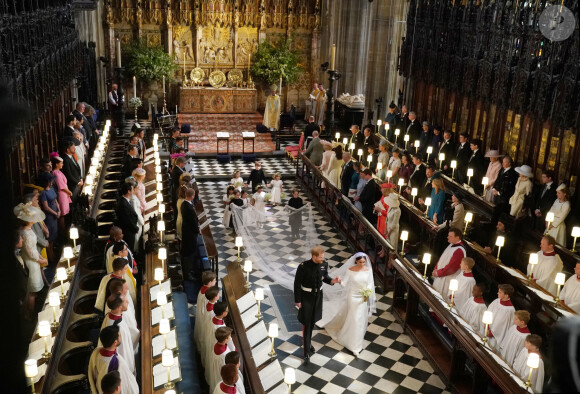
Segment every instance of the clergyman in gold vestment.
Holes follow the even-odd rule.
[[[270,129],[275,129],[277,130],[279,126],[280,112],[281,105],[280,104],[280,97],[277,93],[276,95],[277,87],[275,84],[270,86],[271,90],[271,94],[267,98],[265,110],[264,114],[263,125]]]

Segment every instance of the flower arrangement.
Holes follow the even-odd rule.
[[[142,106],[142,100],[138,97],[134,97],[130,99],[128,103],[129,107],[134,108],[138,108]]]
[[[172,78],[177,65],[161,45],[153,46],[149,46],[145,39],[139,39],[131,42],[127,45],[126,51],[123,51],[126,55],[128,75],[132,75],[136,76],[138,80],[142,80],[147,82],[154,81],[161,81],[164,75],[167,81]]]
[[[281,199],[285,199],[286,197],[286,193],[281,193],[281,197],[280,195]]]
[[[272,197],[271,193],[266,193],[265,196],[265,201],[270,201]]]
[[[241,187],[243,186],[243,182],[236,182],[234,185],[236,188]]]
[[[360,293],[363,298],[363,299],[365,302],[368,301],[368,300],[373,293],[372,289],[368,288],[365,288],[360,290]]]
[[[300,63],[300,52],[295,48],[291,39],[282,39],[279,43],[275,44],[265,41],[259,43],[257,51],[252,59],[251,74],[254,79],[267,85],[278,83],[281,77],[285,84],[292,84],[296,82],[302,73],[304,73],[304,69]]]

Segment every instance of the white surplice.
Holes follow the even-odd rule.
[[[198,294],[196,306],[196,323],[201,316],[204,312],[208,301],[205,295],[206,292],[209,287],[205,285],[203,285],[200,290]],[[194,326],[194,338],[197,348],[200,349],[200,337],[201,333],[200,328],[197,323]]]
[[[492,337],[490,340],[490,345],[497,348],[502,343],[503,339],[511,325],[513,324],[515,309],[510,300],[506,301],[502,301],[498,298],[491,303],[487,309],[493,313],[493,322],[489,328]]]
[[[205,333],[204,343],[209,344],[216,342],[215,331],[220,327],[226,327],[225,322],[221,319],[217,318],[212,311],[208,327]],[[202,356],[207,360],[211,357],[211,353],[214,350],[209,346],[205,346],[205,352]],[[233,341],[228,341],[227,345],[230,351],[236,351]]]
[[[530,333],[528,327],[518,328],[514,323],[509,329],[499,347],[499,350],[502,357],[509,365],[513,365],[515,359],[519,353],[524,347],[525,339]]]
[[[443,297],[449,303],[449,281],[455,277],[459,269],[461,260],[466,256],[466,252],[462,243],[460,242],[456,244],[449,244],[440,257],[436,265],[434,270],[437,271],[438,276],[434,278],[433,286]]]
[[[112,354],[101,347],[97,347],[92,353],[89,361],[88,372],[88,377],[91,389],[91,393],[96,394],[102,394],[101,385],[101,380],[109,371],[118,370],[121,378],[121,393],[126,394],[139,394],[139,388],[134,375],[130,370],[126,361],[120,354]],[[114,356],[118,360],[111,365]],[[118,367],[115,368],[115,363],[118,363]]]
[[[115,275],[111,274],[103,277],[100,282],[96,300],[95,303],[95,308],[101,311],[104,311],[106,305],[106,299],[105,299],[108,283],[111,279],[116,277]],[[131,299],[131,303],[134,305],[136,302],[136,294],[132,275],[129,274],[129,271],[127,271],[123,274],[123,278],[127,283],[129,288],[128,292]]]
[[[516,358],[514,362],[513,367],[514,372],[519,376],[525,381],[527,381],[529,375],[530,369],[527,365],[527,361],[529,353],[525,346],[519,353]],[[544,376],[544,365],[543,360],[540,355],[539,363],[539,367],[532,372],[531,381],[531,387],[534,392],[542,392],[543,388]]]
[[[572,309],[576,312],[580,314],[580,281],[578,277],[574,274],[567,280],[560,294],[560,298],[568,307]]]
[[[541,251],[537,252],[538,258],[538,263],[532,272],[536,283],[552,294],[556,294],[557,290],[557,286],[554,281],[556,274],[562,271],[563,264],[559,256],[555,252],[545,253]],[[531,265],[529,263],[527,269],[527,274],[530,274]]]
[[[225,363],[225,357],[230,351],[227,345],[222,345],[215,343],[209,360],[207,360],[205,368],[205,375],[206,381],[209,387],[215,387],[221,380],[221,368]]]
[[[461,316],[473,327],[480,336],[484,337],[485,326],[482,320],[483,314],[487,308],[485,303],[483,297],[479,297],[475,299],[474,297],[470,297],[466,303],[465,303],[463,312],[460,312]]]
[[[117,324],[121,337],[121,343],[117,349],[118,353],[124,358],[127,363],[129,370],[133,373],[135,373],[135,354],[137,354],[139,347],[139,341],[140,333],[138,329],[134,326],[132,321],[122,316],[122,321]],[[109,313],[104,319],[101,328],[101,330],[106,327],[114,325],[116,320],[118,320],[119,316]],[[99,346],[102,346],[100,342],[99,340]]]
[[[196,316],[195,328],[197,328],[197,333],[198,337],[196,339],[200,342],[197,348],[200,354],[201,360],[205,368],[207,360],[205,356],[207,352],[207,348],[211,348],[211,344],[215,343],[215,339],[207,344],[205,340],[207,332],[210,328],[211,319],[213,316],[213,307],[215,303],[210,303],[209,301],[205,303],[205,307],[199,317]],[[194,330],[194,336],[196,333]]]
[[[476,283],[472,272],[465,273],[467,272],[460,271],[456,278],[458,281],[458,289],[454,295],[454,302],[457,310],[460,315],[462,315],[466,305],[470,298],[472,298],[472,291],[475,284]]]

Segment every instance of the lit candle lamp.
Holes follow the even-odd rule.
[[[162,318],[165,318],[164,309],[164,307],[167,303],[167,297],[165,292],[160,290],[157,293],[156,302],[157,300],[157,305],[161,308],[161,312]]]
[[[167,383],[164,384],[164,388],[168,389],[172,389],[176,386],[171,381],[171,368],[174,364],[173,352],[168,349],[166,349],[162,351],[162,366],[167,368]]]
[[[254,296],[257,302],[258,308],[257,314],[254,316],[259,319],[258,320],[262,319],[263,316],[261,312],[260,307],[261,301],[265,300],[264,299],[264,289],[262,288],[257,288],[255,291]]]
[[[571,235],[574,238],[572,252],[576,252],[575,245],[576,247],[576,241],[579,236],[580,238],[580,227],[573,227]]]
[[[407,134],[405,134],[404,138],[405,146],[405,150],[407,150],[407,146],[410,139],[410,136]]]
[[[88,185],[86,185],[85,187],[84,185],[83,192],[84,194],[90,197],[92,196],[92,187]]]
[[[403,178],[399,178],[398,182],[399,192],[400,193],[401,193],[402,187],[403,185],[404,187],[404,180]]]
[[[534,266],[538,264],[538,256],[536,253],[532,253],[529,258],[530,272],[527,279],[532,280],[533,276],[533,272]]]
[[[237,260],[239,263],[240,259],[240,250],[242,246],[243,248],[243,238],[240,236],[236,236],[235,239],[235,245],[238,249],[238,255]]]
[[[155,160],[154,158],[155,164],[156,166],[160,166],[161,164],[160,158],[156,158]]]
[[[48,321],[42,321],[38,322],[38,336],[44,339],[45,348],[45,352],[41,356],[46,359],[50,358],[52,354],[49,349],[48,344],[48,337],[52,335],[50,324]]]
[[[429,161],[430,155],[431,155],[433,151],[433,147],[432,146],[428,146],[426,150],[427,154],[428,154],[427,158],[427,162]]]
[[[346,147],[348,143],[348,139],[347,138],[343,138],[343,142],[342,140],[344,146]]]
[[[566,280],[565,275],[566,274],[559,272],[561,273],[557,273],[555,277],[555,282],[557,286],[557,295],[555,299],[554,298],[555,302],[559,302],[560,301],[559,296],[560,296],[561,286],[563,286],[564,285]]]
[[[401,233],[400,238],[402,241],[401,252],[401,256],[403,256],[405,255],[404,250],[404,245],[406,240],[407,242],[408,238],[408,231],[404,230]]]
[[[496,261],[499,261],[500,253],[501,249],[504,245],[505,239],[503,236],[498,236],[496,240],[495,245],[498,246],[498,250],[497,254]]]
[[[153,139],[156,144],[159,137],[159,134],[158,133],[154,133],[153,138]]]
[[[422,262],[425,266],[423,279],[426,280],[427,276],[427,270],[429,263],[430,265],[431,258],[431,254],[429,253],[425,253],[422,259]]]
[[[535,353],[530,353],[529,352],[528,357],[526,364],[530,369],[529,373],[528,378],[525,384],[526,388],[529,388],[531,385],[531,379],[533,371],[539,367],[539,362],[540,358],[539,354]]]
[[[414,205],[415,198],[418,194],[418,189],[416,188],[412,188],[411,190],[412,200],[412,204]]]
[[[158,258],[161,260],[162,264],[162,268],[161,268],[164,273],[165,269],[164,264],[167,257],[167,249],[163,247],[160,247],[158,251]]]
[[[163,190],[163,184],[160,182],[159,181],[156,185],[156,189],[159,193],[160,192]]]
[[[159,149],[157,144],[153,144],[153,148],[154,152],[158,152]]]
[[[76,241],[79,237],[79,235],[78,228],[71,226],[69,232],[70,239],[73,240],[73,252],[76,253]]]
[[[359,161],[360,161],[363,154],[363,150],[362,149],[358,149],[358,151],[357,152]]]
[[[396,143],[397,143],[398,137],[400,134],[400,129],[395,129],[395,133],[394,131],[396,137],[395,142]]]
[[[340,133],[338,132],[336,133],[335,134],[336,142],[338,142],[340,138]]]
[[[284,381],[288,386],[288,390],[289,394],[291,393],[291,386],[296,383],[296,379],[295,370],[294,368],[286,368],[285,370]]]
[[[155,268],[154,273],[154,280],[158,281],[159,282],[160,290],[161,288],[161,284],[164,279],[165,275],[164,274],[164,270],[165,269],[157,267],[159,268]]]
[[[163,318],[161,320],[160,318],[159,328],[159,332],[164,338],[164,349],[168,349],[167,342],[167,335],[169,334],[170,330],[170,324],[169,319]]]
[[[484,186],[483,190],[482,197],[485,197],[485,192],[486,188],[489,183],[489,181],[488,177],[483,177],[482,180],[482,185]]]
[[[93,175],[89,174],[85,176],[85,184],[89,186],[92,186],[93,184]],[[95,168],[91,166],[90,168]]]
[[[155,170],[156,174],[162,173],[161,172],[161,167],[160,165],[156,165],[155,168]]]
[[[244,286],[246,289],[250,289],[251,285],[250,284],[250,273],[252,270],[252,261],[250,260],[245,260],[244,267],[244,271],[246,272],[247,276],[246,282]]]
[[[428,210],[432,202],[432,201],[431,197],[426,197],[425,200],[425,204],[426,208],[427,208],[425,212],[425,216],[429,215],[428,214]]]
[[[51,328],[56,331],[59,325],[56,314],[56,308],[60,307],[61,302],[58,293],[53,291],[49,293],[49,306],[52,308],[53,312],[53,321],[51,324]]]
[[[451,295],[449,305],[450,311],[453,307],[454,303],[454,294],[458,289],[458,280],[456,279],[451,279],[449,283],[449,290],[451,291]]]
[[[163,201],[163,194],[161,193],[157,193],[156,195],[156,199],[158,203],[164,202]]]
[[[37,360],[35,359],[29,359],[25,361],[25,374],[26,378],[30,379],[31,383],[31,392],[32,394],[36,394],[35,390],[34,381],[35,377],[38,375],[38,371]]]
[[[160,243],[163,244],[163,233],[165,230],[165,225],[164,221],[158,221],[157,225],[157,229],[160,234]]]
[[[387,178],[387,180],[389,183],[392,176],[392,170],[387,170],[386,174]]]
[[[444,153],[440,153],[439,156],[439,168],[441,171],[442,167],[442,164],[445,159],[445,155]]]
[[[274,339],[278,337],[278,334],[279,328],[277,323],[270,323],[268,331],[268,335],[271,339],[271,350],[268,355],[272,358],[276,357],[277,355],[274,348]]]
[[[468,168],[467,173],[468,178],[468,182],[467,184],[469,187],[471,177],[472,177],[474,172],[472,168]]]
[[[465,235],[469,224],[473,219],[473,213],[471,212],[466,212],[465,217],[465,222],[464,235]]]
[[[546,214],[546,218],[545,221],[547,222],[545,234],[547,234],[548,231],[552,222],[554,221],[554,214],[553,212],[549,212]]]
[[[161,203],[159,203],[158,210],[160,214],[161,219],[163,220],[163,215],[166,211],[166,209],[165,204]]]
[[[367,157],[367,161],[370,166],[370,162],[371,163],[373,159],[373,155],[369,154]]]
[[[349,150],[351,151],[351,155],[352,154],[355,148],[355,144],[354,143],[350,143],[349,148]]]
[[[377,128],[377,133],[381,132],[380,131],[381,125],[382,125],[382,121],[383,120],[379,119],[377,121],[378,130]]]
[[[482,338],[484,345],[488,342],[488,337],[489,327],[493,322],[493,312],[489,311],[484,311],[482,318],[482,322],[485,324],[484,337]]]
[[[418,150],[420,146],[420,140],[416,140],[415,139],[414,144],[416,151],[417,154],[418,152]]]
[[[110,127],[111,125],[111,120],[109,119],[107,119],[105,125],[107,126],[105,127]]]
[[[160,174],[156,174],[156,182],[161,183],[162,183],[163,179],[162,180],[162,175]]]
[[[158,151],[154,151],[154,159],[156,159],[160,158],[159,152]]]
[[[380,171],[382,170],[383,166],[382,162],[378,162],[377,165],[377,170]]]
[[[71,247],[64,247],[63,252],[63,256],[67,261],[67,274],[69,278],[72,277],[73,270],[71,269],[70,260],[70,259],[74,257],[74,255],[73,251]]]

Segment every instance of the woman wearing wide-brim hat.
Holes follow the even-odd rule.
[[[489,158],[490,162],[485,175],[488,179],[488,185],[485,186],[485,199],[490,202],[493,202],[494,196],[492,191],[496,180],[502,167],[501,158],[503,157],[498,150],[489,150],[485,155],[486,158]]]
[[[531,167],[527,165],[523,165],[520,167],[516,167],[515,170],[519,175],[519,178],[516,184],[515,190],[512,196],[509,201],[510,207],[510,215],[516,217],[522,216],[525,212],[524,203],[525,197],[531,193],[533,185],[531,179],[533,175]]]
[[[32,230],[32,226],[36,223],[45,220],[45,214],[39,209],[29,204],[20,204],[14,208],[14,213],[20,223],[20,227],[19,232],[22,237],[23,242],[21,252],[21,256],[29,272],[27,288],[28,292],[27,308],[30,315],[32,316],[35,306],[36,294],[43,289],[45,283],[42,274],[42,268],[48,264],[48,261],[41,256],[36,246],[37,242],[37,238],[35,234]]]

